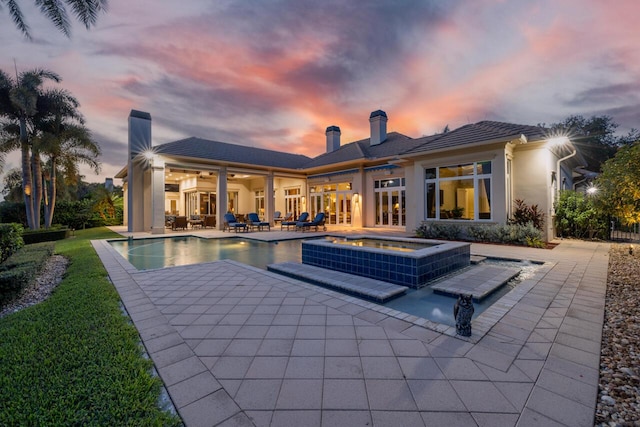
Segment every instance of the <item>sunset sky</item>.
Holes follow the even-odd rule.
[[[519,1],[497,0],[438,1],[432,0],[346,1],[267,0],[207,1],[110,0],[108,13],[101,15],[97,26],[89,31],[75,22],[71,39],[66,38],[37,12],[30,1],[21,3],[35,40],[29,43],[14,26],[5,8],[0,13],[0,69],[14,74],[14,59],[19,71],[40,67],[57,72],[63,79],[62,85],[78,98],[90,129],[103,150],[101,175],[85,172],[87,182],[103,182],[126,164],[127,118],[131,109],[146,111],[152,115],[154,145],[192,136],[316,156],[325,150],[325,128],[330,125],[341,126],[343,143],[369,137],[369,112],[382,108],[389,115],[388,129],[417,137],[483,120],[495,120],[523,124],[553,123],[573,114],[612,116],[622,134],[640,126],[640,4],[639,0],[523,0]],[[17,157],[11,156],[5,169],[18,166]]]

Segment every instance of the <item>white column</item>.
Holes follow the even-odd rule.
[[[128,232],[149,231],[145,229],[145,208],[148,209],[144,203],[145,196],[144,177],[146,165],[145,152],[151,149],[151,117],[149,113],[133,110],[131,110],[129,118],[128,135],[128,168],[127,179],[128,183],[127,204],[127,228]]]
[[[227,202],[227,168],[222,166],[218,172],[216,191],[216,219],[217,229],[222,230],[224,222],[224,216],[227,211],[228,200]]]
[[[155,158],[151,162],[151,177],[152,207],[152,224],[151,228],[152,234],[164,234],[165,228],[165,202],[164,198],[165,192],[165,161]]]
[[[274,215],[274,205],[275,207],[274,198],[274,178],[273,173],[269,173],[265,178],[265,216],[264,221],[271,223],[273,219]]]

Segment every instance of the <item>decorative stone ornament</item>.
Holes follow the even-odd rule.
[[[474,310],[471,294],[467,295],[460,294],[454,306],[453,311],[456,324],[456,334],[466,337],[471,336],[471,321]]]

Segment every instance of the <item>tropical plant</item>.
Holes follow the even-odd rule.
[[[34,69],[16,75],[15,79],[11,78],[8,74],[0,69],[0,116],[3,120],[3,139],[0,151],[4,153],[17,149],[21,149],[22,185],[27,216],[28,228],[37,229],[40,225],[40,202],[42,198],[42,193],[38,193],[34,187],[31,165],[32,161],[31,156],[32,137],[35,132],[33,125],[33,118],[37,112],[37,103],[45,80],[60,81],[60,77],[52,71],[41,69]]]
[[[88,164],[97,174],[100,169],[100,164],[97,159],[100,154],[100,147],[92,138],[90,132],[84,125],[84,120],[78,109],[79,103],[67,90],[53,89],[45,92],[41,98],[40,109],[41,114],[36,115],[34,121],[40,133],[34,143],[32,152],[34,174],[42,177],[39,186],[43,187],[44,201],[45,227],[51,227],[55,207],[57,191],[57,175],[61,171],[67,176],[78,177],[78,163]],[[47,159],[45,171],[42,172],[40,155]]]
[[[602,173],[597,179],[594,187],[598,189],[595,201],[597,207],[607,214],[619,218],[624,225],[628,225],[640,222],[640,141],[632,145],[623,147],[616,153],[615,157],[605,162],[602,168]]]
[[[47,17],[55,26],[59,30],[69,38],[71,34],[71,23],[65,4],[70,7],[73,15],[88,29],[96,24],[99,13],[107,11],[107,0],[34,0],[35,5],[40,9],[41,13]],[[0,11],[3,5],[7,7],[11,18],[18,30],[26,37],[31,40],[32,38],[29,26],[26,21],[19,4],[17,0],[0,0]]]
[[[514,202],[514,210],[512,218],[509,221],[510,224],[522,225],[526,225],[530,223],[539,230],[543,230],[544,225],[545,215],[536,204],[530,206],[520,199],[516,199]]]

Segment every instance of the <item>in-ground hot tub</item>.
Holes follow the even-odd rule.
[[[385,281],[396,284],[416,288],[423,287],[430,281],[456,270],[470,265],[470,243],[404,238],[388,238],[376,236],[357,236],[349,238],[331,238],[303,241],[302,246],[302,263]]]

